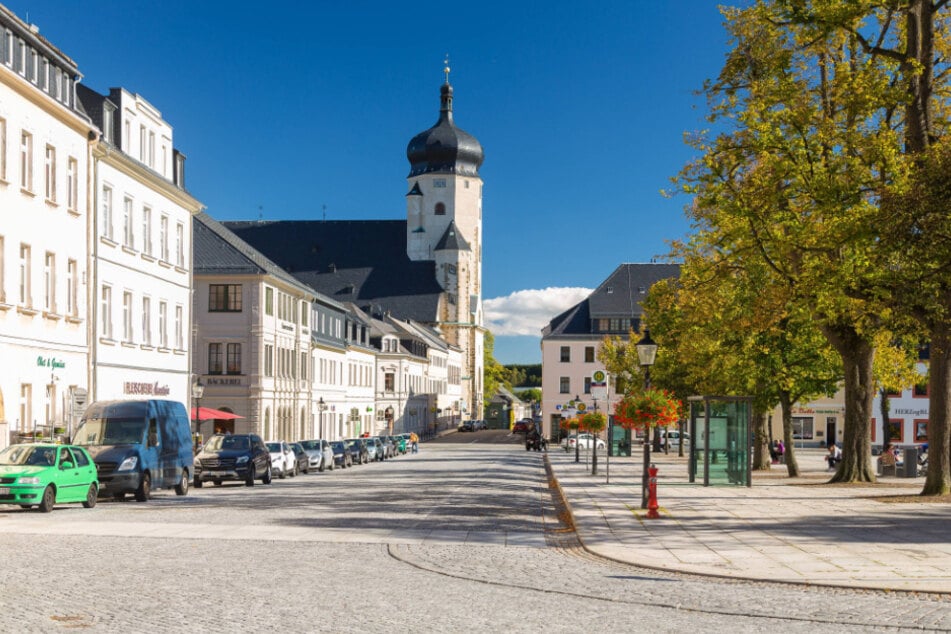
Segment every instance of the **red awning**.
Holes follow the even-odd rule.
[[[194,408],[194,406],[191,411],[191,420],[227,420],[240,419],[245,417],[232,413],[205,407]]]

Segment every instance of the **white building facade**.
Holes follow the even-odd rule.
[[[90,205],[89,187],[90,139],[96,137],[96,129],[76,104],[76,84],[81,77],[75,63],[38,34],[38,28],[27,24],[0,5],[0,360],[0,448],[21,434],[68,435],[76,420],[74,400],[84,400],[88,385],[87,283],[88,277],[87,225]]]
[[[190,402],[191,358],[192,217],[203,206],[184,190],[184,158],[173,150],[172,127],[162,119],[161,113],[140,96],[120,88],[112,89],[107,97],[81,86],[78,95],[90,116],[103,129],[99,142],[93,145],[93,208],[89,266],[93,282],[90,286],[90,400],[162,398],[186,403]]]

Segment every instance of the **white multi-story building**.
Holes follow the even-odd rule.
[[[93,208],[89,266],[93,283],[89,285],[90,393],[91,400],[165,398],[186,403],[190,401],[191,367],[190,350],[192,263],[192,218],[203,206],[184,190],[184,157],[173,149],[172,127],[162,119],[161,113],[140,96],[119,88],[111,89],[107,97],[84,86],[78,86],[77,95],[88,114],[103,132],[93,147]]]
[[[312,307],[313,323],[311,338],[313,375],[314,379],[311,395],[311,406],[316,420],[308,437],[334,440],[350,435],[347,423],[350,415],[349,392],[350,367],[347,340],[347,312],[341,304],[317,295]]]
[[[86,295],[88,251],[86,238],[90,199],[87,187],[90,161],[90,139],[97,137],[96,128],[77,105],[76,86],[81,77],[75,62],[38,34],[38,28],[28,25],[0,4],[0,360],[0,447],[6,446],[12,432],[23,434],[67,433],[76,419],[72,404],[86,398],[88,350]]]

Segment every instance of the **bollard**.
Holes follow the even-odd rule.
[[[657,499],[657,477],[658,469],[655,464],[651,464],[648,470],[649,475],[648,492],[648,511],[646,517],[652,519],[656,519],[660,518],[658,511],[659,506]]]

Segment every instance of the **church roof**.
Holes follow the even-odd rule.
[[[435,251],[446,250],[471,251],[470,246],[458,230],[454,221],[451,221],[445,232],[435,247]]]
[[[436,322],[440,298],[443,291],[436,280],[435,263],[431,261],[411,261],[406,252],[406,236],[407,224],[405,220],[382,220],[374,221],[235,221],[222,223],[229,229],[306,285],[339,302],[350,302],[372,314],[387,311],[398,317],[428,323]]]
[[[441,87],[441,102],[439,118],[435,125],[412,138],[407,147],[407,157],[411,165],[409,177],[430,173],[447,173],[468,176],[478,176],[478,171],[484,159],[483,149],[477,139],[454,124],[452,110],[453,87],[449,84],[448,75],[446,81]]]

